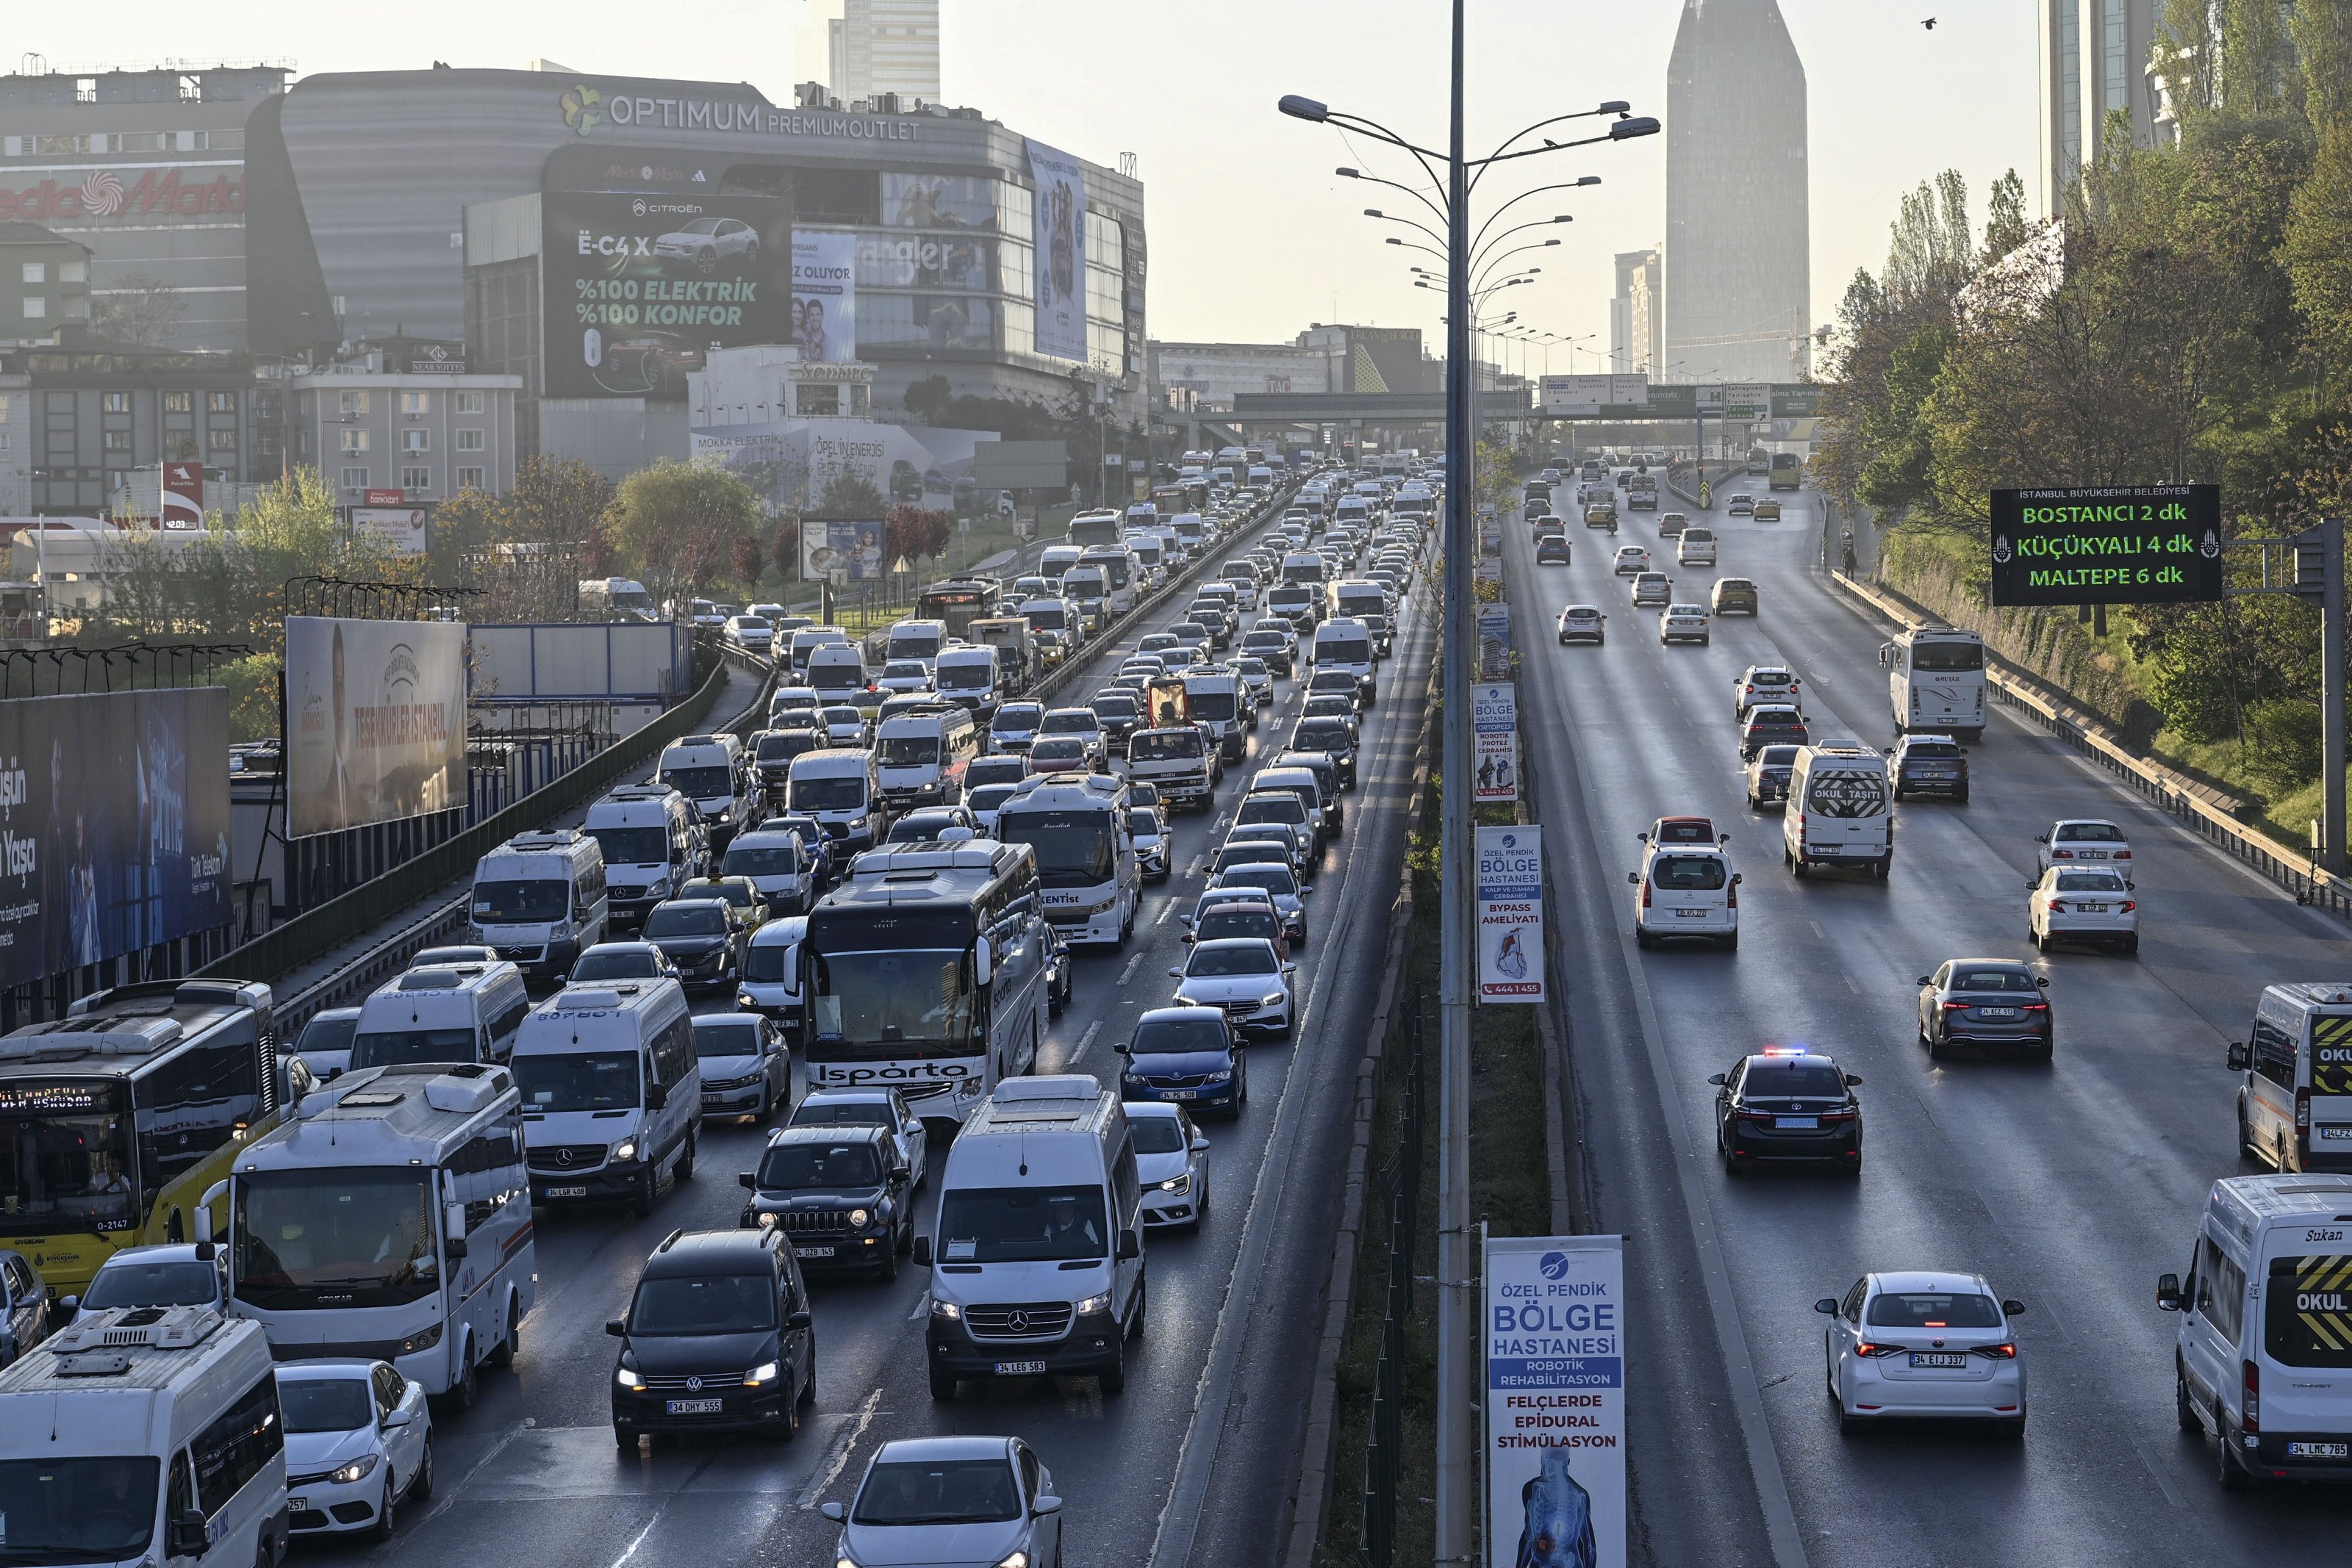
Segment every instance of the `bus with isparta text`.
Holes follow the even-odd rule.
[[[1128,822],[1129,795],[1125,780],[1109,775],[1039,775],[1025,780],[999,810],[996,832],[1002,841],[1028,845],[1034,853],[1045,916],[1069,942],[1121,946],[1133,929],[1140,892],[1140,872]]]
[[[1878,659],[1888,671],[1891,714],[1897,732],[1948,734],[1967,745],[1980,740],[1986,721],[1983,643],[1978,632],[1939,624],[1913,625],[1882,646]]]
[[[1767,487],[1771,490],[1797,490],[1801,487],[1803,471],[1802,461],[1796,454],[1778,453],[1770,456]]]
[[[1031,1071],[1048,1023],[1048,941],[1035,857],[1024,845],[974,840],[886,845],[858,857],[849,876],[812,910],[799,955],[808,1004],[803,1054],[810,1088],[887,1087],[899,1090],[926,1122],[957,1124],[1003,1079]]]
[[[275,1125],[282,1096],[309,1084],[310,1072],[296,1057],[278,1062],[269,987],[239,981],[186,979],[119,987],[79,1000],[67,1018],[26,1026],[0,1039],[0,1245],[36,1257],[45,1282],[57,1293],[79,1293],[115,1249],[145,1243],[194,1240],[194,1211],[205,1189],[225,1176],[235,1151]]]

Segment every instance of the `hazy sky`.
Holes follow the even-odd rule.
[[[1435,327],[1439,298],[1412,287],[1404,266],[1428,259],[1381,243],[1398,230],[1359,215],[1366,205],[1402,209],[1406,198],[1331,175],[1344,162],[1403,180],[1412,172],[1402,155],[1275,112],[1285,91],[1319,98],[1433,145],[1445,135],[1448,5],[1432,0],[942,0],[944,96],[1096,162],[1135,152],[1147,192],[1150,333],[1165,340],[1283,340],[1315,320]],[[289,57],[301,70],[518,66],[542,56],[583,71],[747,80],[788,102],[803,0],[408,0],[393,9],[236,0],[193,10],[184,1],[118,0],[104,6],[27,9],[9,30],[16,46],[64,67],[171,57]],[[1856,266],[1880,266],[1897,195],[1943,167],[1964,172],[1978,221],[1990,179],[2015,165],[2038,201],[2035,0],[1780,0],[1809,80],[1813,319],[1827,321]],[[1471,144],[1479,149],[1538,119],[1617,98],[1663,116],[1664,70],[1681,0],[1470,0],[1468,70]],[[1521,160],[1480,191],[1482,204],[1557,179],[1598,172],[1605,183],[1569,197],[1533,196],[1513,214],[1577,215],[1540,261],[1545,277],[1508,294],[1523,322],[1605,345],[1611,255],[1656,242],[1662,233],[1664,137]]]

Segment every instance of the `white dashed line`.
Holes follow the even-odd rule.
[[[1145,956],[1142,951],[1137,951],[1129,960],[1120,972],[1117,984],[1123,988],[1132,977]]]
[[[1087,1051],[1102,1027],[1101,1020],[1097,1019],[1089,1025],[1083,1034],[1067,1064],[1070,1068],[1076,1068],[1084,1059]]]
[[[827,1455],[824,1465],[795,1500],[796,1507],[803,1511],[815,1507],[819,1497],[843,1471],[858,1441],[876,1416],[882,1391],[877,1387],[870,1392],[861,1406],[856,1420],[843,1428]]]

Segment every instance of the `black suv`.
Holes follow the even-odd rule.
[[[1894,758],[1892,786],[1895,800],[1925,793],[1942,793],[1963,804],[1970,798],[1967,752],[1950,735],[1906,735],[1888,754]]]
[[[916,1225],[908,1170],[888,1129],[875,1126],[827,1125],[782,1128],[770,1136],[756,1171],[741,1175],[742,1185],[752,1191],[739,1223],[787,1237],[798,1260],[813,1267],[870,1269],[886,1281],[897,1278],[899,1256],[910,1250]]]
[[[617,1446],[633,1452],[640,1434],[699,1430],[757,1430],[788,1440],[798,1431],[803,1409],[814,1402],[816,1375],[815,1337],[804,1282],[790,1247],[772,1231],[673,1231],[651,1254],[641,1272],[626,1317],[608,1321],[607,1333],[623,1340],[612,1380],[613,1424]]]
[[[688,990],[727,988],[740,984],[741,954],[748,942],[750,927],[744,914],[713,891],[690,897],[674,898],[656,905],[646,915],[642,933],[644,939],[662,951],[677,966],[678,977]]]
[[[1717,1149],[1727,1172],[1735,1174],[1763,1160],[1829,1161],[1849,1176],[1860,1175],[1863,1117],[1853,1091],[1862,1079],[1841,1071],[1830,1057],[1797,1050],[1769,1050],[1740,1059],[1728,1072],[1713,1074],[1707,1082],[1718,1087],[1716,1103]]]

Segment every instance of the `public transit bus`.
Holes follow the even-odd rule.
[[[1142,520],[1112,509],[1095,509],[1077,513],[1070,523],[1067,536],[1069,543],[1084,549],[1096,549],[1118,545],[1126,527],[1134,522]]]
[[[995,831],[1000,841],[1029,846],[1034,853],[1045,916],[1069,942],[1122,946],[1134,926],[1140,894],[1140,870],[1129,828],[1129,793],[1125,779],[1114,776],[1062,774],[1033,776],[1001,807]]]
[[[36,1258],[45,1283],[58,1294],[79,1293],[116,1249],[197,1239],[194,1211],[207,1188],[226,1176],[235,1152],[275,1125],[282,1096],[310,1082],[299,1058],[278,1060],[269,987],[236,980],[182,979],[119,987],[77,1000],[67,1018],[26,1026],[0,1038],[0,1245]]]
[[[1940,624],[1921,624],[1909,627],[1880,648],[1879,659],[1889,674],[1890,707],[1896,731],[1950,735],[1966,744],[1980,740],[1986,721],[1983,643],[1978,632]]]
[[[888,1086],[901,1091],[927,1123],[959,1124],[1002,1080],[1031,1071],[1047,1027],[1049,943],[1035,856],[1025,845],[975,839],[886,845],[858,856],[848,876],[810,912],[800,954],[808,1016],[801,1048],[810,1087]]]
[[[1770,458],[1768,477],[1768,487],[1771,490],[1798,490],[1801,486],[1803,472],[1802,461],[1797,455],[1784,452],[1773,454]]]
[[[915,618],[943,622],[949,638],[967,639],[971,622],[994,618],[1002,614],[1000,586],[992,580],[973,578],[951,578],[924,587],[918,595]]]

